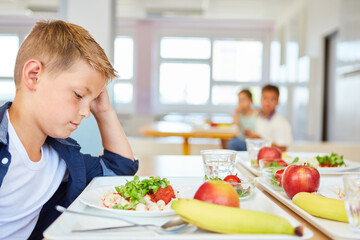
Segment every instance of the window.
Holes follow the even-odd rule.
[[[309,100],[309,88],[308,84],[310,77],[310,67],[311,59],[307,56],[299,58],[299,49],[296,41],[289,41],[286,45],[286,61],[280,66],[280,42],[272,42],[271,47],[271,81],[275,84],[279,86],[280,94],[279,105],[277,108],[277,112],[291,120],[293,134],[294,140],[306,140],[310,138],[307,135]],[[299,126],[303,126],[300,129]]]
[[[210,68],[208,64],[194,63],[162,63],[160,66],[160,102],[168,104],[191,104],[195,105],[206,104],[209,97],[209,90]]]
[[[134,64],[134,41],[132,37],[128,36],[116,36],[114,44],[114,68],[116,69],[118,76],[114,83],[113,92],[114,90],[114,99],[117,111],[120,112],[124,107],[124,105],[130,105],[133,101],[133,94]]]
[[[1,103],[12,100],[15,96],[15,85],[13,80],[0,80],[0,101]]]
[[[158,98],[159,108],[164,110],[179,111],[186,109],[186,111],[196,111],[209,112],[213,111],[222,112],[227,112],[232,111],[234,106],[237,102],[237,93],[244,88],[249,88],[256,91],[254,98],[259,95],[261,85],[263,85],[263,41],[261,39],[237,39],[235,38],[223,39],[212,37],[182,37],[164,36],[160,38],[159,61],[159,94]],[[255,103],[259,103],[258,99]]]
[[[213,48],[213,79],[216,81],[225,81],[248,82],[257,82],[261,81],[262,73],[262,44],[260,41],[256,41],[224,40],[215,40]]]
[[[291,41],[292,42],[288,42],[287,46],[286,59],[286,63],[288,71],[288,79],[286,79],[290,82],[296,82],[298,78],[298,63],[297,65],[298,59],[298,46],[297,42]]]
[[[211,54],[211,44],[208,38],[188,38],[168,37],[164,37],[161,41],[161,58],[182,59],[209,59]]]
[[[16,35],[0,35],[0,67],[1,65],[0,72],[0,102],[1,104],[7,101],[13,100],[15,93],[15,85],[13,79],[13,75],[16,57],[19,46],[19,37]]]
[[[308,111],[309,93],[309,89],[306,85],[306,87],[299,86],[294,88],[293,101],[292,111],[293,111],[292,123],[294,136],[295,136],[299,139],[307,139],[307,124]],[[295,127],[297,126],[304,126],[302,127]]]
[[[238,96],[237,98],[237,93],[239,92],[238,88],[231,86],[214,85],[212,88],[212,99],[211,103],[214,105],[231,105],[237,102]]]

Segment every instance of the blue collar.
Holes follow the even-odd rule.
[[[275,114],[277,112],[275,110],[269,114],[266,118],[267,120],[271,120]],[[260,111],[259,115],[260,115],[262,118],[264,114],[263,111]]]
[[[8,102],[1,106],[0,109],[0,142],[1,142],[6,145],[8,144],[8,120],[6,116],[5,118],[5,113],[7,109],[9,109],[12,103],[13,102]],[[80,149],[80,145],[75,141],[70,138],[64,139],[58,138],[54,138],[56,141],[64,145],[72,146],[76,148]],[[46,143],[50,137],[49,136],[46,140]]]
[[[4,117],[5,115],[6,110],[9,109],[12,103],[11,102],[7,102],[1,107],[0,108],[0,140],[3,144],[7,145],[8,143],[7,132],[8,134],[8,121],[6,117]]]

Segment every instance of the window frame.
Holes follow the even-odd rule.
[[[19,20],[15,21],[3,19],[4,20],[0,20],[0,35],[4,35],[17,36],[19,40],[19,48],[26,37],[30,32],[32,27],[35,22],[35,20]],[[14,77],[13,75],[11,76],[0,76],[0,81],[14,81]],[[7,101],[13,101],[13,99],[9,99],[4,101],[0,100],[1,105]]]
[[[133,74],[132,78],[128,79],[123,79],[115,78],[109,83],[109,87],[113,93],[111,94],[112,98],[113,106],[117,114],[123,114],[132,113],[136,112],[137,89],[136,85],[137,73],[137,46],[138,42],[136,36],[134,27],[120,25],[116,27],[116,31],[114,35],[114,57],[112,60],[113,64],[115,60],[115,39],[118,37],[128,37],[132,38],[133,42]],[[114,87],[116,83],[130,83],[133,88],[132,100],[128,103],[122,103],[116,104],[115,100],[115,96]]]
[[[232,105],[214,105],[211,103],[212,95],[212,87],[216,85],[219,86],[233,86],[237,88],[241,85],[244,88],[256,86],[262,87],[265,83],[269,82],[269,68],[270,44],[271,34],[270,30],[259,29],[259,30],[236,29],[237,33],[234,29],[211,29],[167,28],[160,28],[156,34],[155,42],[157,51],[155,52],[156,56],[154,57],[155,61],[154,77],[153,77],[155,88],[157,91],[153,93],[153,100],[154,112],[160,114],[171,112],[187,113],[192,112],[219,113],[228,113],[233,111],[236,102]],[[159,89],[160,79],[160,64],[166,62],[178,62],[207,63],[210,67],[210,86],[209,99],[205,105],[175,104],[164,104],[160,102],[160,93]],[[263,43],[262,73],[262,79],[258,82],[245,82],[223,81],[215,81],[212,76],[213,44],[215,40],[257,40]],[[162,37],[183,37],[206,38],[210,39],[211,45],[211,55],[209,59],[170,59],[162,58],[160,54],[160,45]]]

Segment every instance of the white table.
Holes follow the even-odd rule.
[[[199,183],[204,175],[201,156],[157,156],[153,157],[142,158],[139,171],[137,175],[142,176],[181,176],[186,177],[192,181]],[[146,232],[146,237],[144,237],[144,231],[132,232],[120,233],[118,232],[103,234],[101,236],[97,235],[97,239],[186,239],[259,239],[259,236],[233,235],[227,235],[204,232],[197,232],[189,236],[189,235],[159,235],[153,232]],[[51,239],[84,239],[80,237],[82,236],[70,234],[71,228],[78,227],[84,227],[80,223],[86,223],[96,227],[107,226],[120,223],[114,223],[104,219],[101,220],[92,218],[67,214],[63,214],[48,228],[45,234],[51,230],[53,232],[60,231],[60,236]],[[260,188],[259,191],[261,197],[260,202],[263,197],[273,203],[272,208],[282,209],[282,214],[286,213],[312,231],[315,235],[310,239],[329,239],[328,237],[296,214],[270,195]],[[87,189],[94,188],[103,185],[116,185],[116,178],[110,177],[104,177],[102,178],[96,178],[88,185]],[[98,213],[102,211],[85,206],[77,199],[69,208],[73,210]],[[172,218],[170,217],[166,217],[157,219],[141,218],[139,222],[144,223],[156,221],[158,225]],[[243,175],[252,176],[252,174],[238,164],[237,171]],[[279,235],[276,235],[274,239],[279,239]],[[267,239],[272,235],[266,235]],[[86,235],[85,240],[90,238]],[[51,237],[49,234],[44,237]],[[74,226],[74,221],[78,224]],[[246,206],[245,202],[242,206]],[[264,239],[263,235],[260,239]],[[96,236],[92,234],[91,236]]]

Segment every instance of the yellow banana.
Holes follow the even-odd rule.
[[[294,204],[298,206],[307,212],[314,216],[334,220],[344,222],[348,222],[348,218],[343,200],[340,200],[329,198],[312,193],[304,192],[300,192],[294,196],[292,200]]]
[[[222,233],[236,234],[237,233],[260,233],[289,234],[302,236],[303,230],[302,226],[294,227],[284,218],[268,213],[242,209],[207,203],[196,199],[180,199],[172,203],[172,207],[175,211],[183,220],[201,228],[212,231]]]

